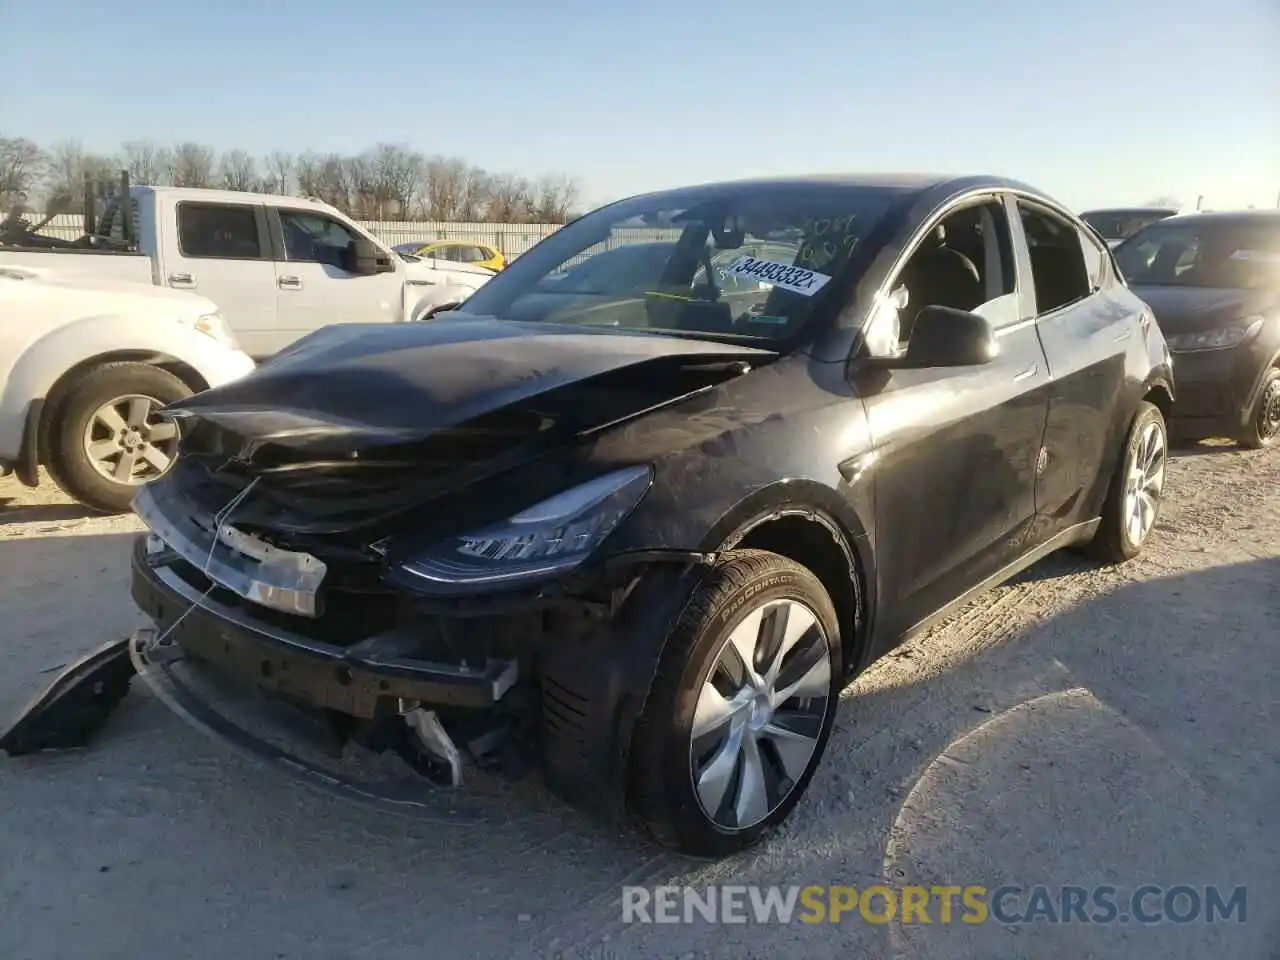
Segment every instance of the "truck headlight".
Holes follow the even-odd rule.
[[[634,466],[606,474],[558,494],[499,523],[442,542],[398,567],[398,572],[409,575],[407,583],[424,592],[447,594],[510,586],[562,573],[580,565],[636,506],[650,486],[653,471],[647,466]]]
[[[1264,317],[1260,315],[1253,315],[1237,322],[1214,330],[1170,335],[1165,338],[1171,350],[1179,352],[1192,352],[1222,350],[1234,348],[1246,342],[1258,333],[1264,322]]]
[[[221,343],[233,348],[238,347],[234,338],[219,312],[214,312],[197,317],[194,326],[197,331],[205,334]]]

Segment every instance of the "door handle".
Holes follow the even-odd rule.
[[[280,276],[277,281],[279,288],[283,289],[298,290],[302,289],[303,284],[301,278],[297,276]]]
[[[169,286],[176,288],[194,288],[196,285],[196,279],[194,275],[190,273],[173,273],[168,276]]]
[[[1029,367],[1020,372],[1013,377],[1013,382],[1020,382],[1035,376],[1038,371],[1038,364],[1034,363]]]
[[[1113,336],[1113,342],[1122,342],[1131,338],[1133,332],[1131,328],[1127,328],[1122,332]]]

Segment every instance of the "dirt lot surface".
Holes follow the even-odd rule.
[[[848,693],[823,766],[788,830],[751,855],[712,865],[691,862],[588,824],[555,803],[509,804],[482,829],[454,829],[384,815],[308,792],[224,751],[139,690],[130,696],[100,741],[87,752],[0,761],[0,952],[5,960],[196,958],[250,960],[455,957],[1010,958],[1280,958],[1280,456],[1205,446],[1178,454],[1169,477],[1171,497],[1146,555],[1121,569],[1099,570],[1072,556],[1051,559],[869,671]],[[1018,885],[1247,885],[1246,923],[944,924],[870,924],[853,915],[838,925],[622,925],[621,885],[679,884]],[[48,487],[35,493],[0,480],[0,717],[19,708],[62,662],[141,623],[126,593],[126,548],[136,523],[130,518],[89,518]]]

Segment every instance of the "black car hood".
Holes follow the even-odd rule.
[[[662,397],[664,373],[674,364],[744,362],[753,366],[777,356],[770,351],[710,341],[600,328],[476,318],[401,324],[346,324],[326,327],[300,340],[243,379],[169,406],[168,412],[211,421],[249,441],[313,447],[332,439],[346,446],[411,442],[536,398],[545,398],[574,384],[596,380],[608,387],[608,375],[628,371],[628,381],[647,377],[643,367],[652,366],[652,395]]]
[[[1192,333],[1219,328],[1232,322],[1274,307],[1280,300],[1280,291],[1273,289],[1242,289],[1194,287],[1190,286],[1131,284],[1132,291],[1150,305],[1163,332],[1170,334]]]

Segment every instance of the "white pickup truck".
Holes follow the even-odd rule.
[[[0,477],[13,472],[26,486],[36,486],[43,465],[58,485],[80,502],[104,512],[126,512],[139,486],[165,472],[177,453],[177,427],[154,416],[159,408],[200,391],[231,382],[254,369],[254,361],[238,347],[209,299],[195,294],[161,289],[149,284],[117,281],[81,282],[41,269],[0,264]]]
[[[85,244],[48,248],[0,243],[0,265],[32,267],[79,280],[135,281],[195,292],[215,302],[242,347],[255,358],[265,358],[307,333],[336,322],[411,322],[462,302],[495,273],[487,268],[438,260],[420,260],[397,253],[333,207],[314,200],[274,195],[191,188],[128,186],[132,219],[119,218],[119,198],[110,201],[101,221],[126,243],[98,243],[109,238],[94,235],[92,218]]]

